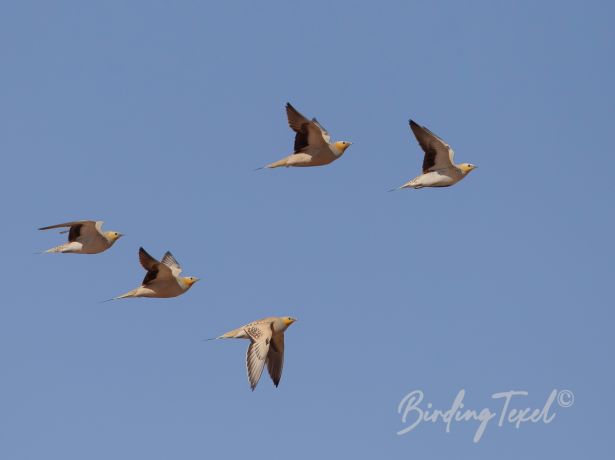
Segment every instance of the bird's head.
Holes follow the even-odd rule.
[[[467,163],[463,163],[458,166],[461,171],[462,171],[464,175],[477,168],[475,165]]]
[[[111,243],[109,244],[114,244],[120,237],[124,236],[123,234],[115,231],[106,231],[105,234],[106,239]]]
[[[182,277],[181,279],[186,289],[189,289],[192,285],[198,281],[199,281],[199,278],[193,277]]]
[[[344,141],[338,141],[333,144],[334,148],[338,151],[340,155],[344,153],[346,149],[352,145],[352,142]]]
[[[296,319],[291,317],[283,317],[281,318],[284,325],[284,329],[288,328],[288,327],[296,321]]]

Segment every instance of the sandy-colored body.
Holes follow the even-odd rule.
[[[181,277],[182,268],[168,250],[160,262],[150,255],[141,247],[139,250],[139,260],[147,272],[141,286],[117,297],[112,300],[134,297],[166,298],[175,297],[187,292],[198,279],[194,277]]]
[[[314,149],[311,153],[294,153],[266,166],[266,168],[289,167],[298,167],[321,166],[329,164],[341,157],[343,153],[333,153],[330,148],[326,147],[318,150]]]
[[[309,120],[297,111],[291,104],[287,103],[286,109],[289,125],[296,133],[294,145],[294,153],[265,166],[265,168],[292,167],[306,167],[327,165],[340,158],[351,144],[350,142],[340,141],[331,143],[329,134],[318,122],[315,118]]]
[[[465,178],[476,166],[468,163],[463,163],[458,165],[454,163],[454,152],[450,146],[443,140],[426,128],[421,126],[410,120],[410,127],[425,154],[423,162],[423,173],[402,185],[398,189],[409,188],[419,189],[426,187],[448,187],[453,185]]]
[[[296,319],[289,317],[269,317],[252,322],[246,325],[228,332],[218,337],[218,339],[231,338],[249,339],[251,341],[246,356],[246,363],[249,382],[252,390],[254,390],[262,374],[265,365],[276,388],[281,380],[284,358],[284,332]]]
[[[447,187],[453,185],[463,179],[466,174],[461,170],[455,166],[435,171],[430,171],[424,174],[418,176],[401,186],[400,188],[414,188],[416,189],[426,187]]]
[[[88,254],[98,254],[110,248],[123,234],[113,231],[102,232],[103,221],[74,221],[40,228],[39,230],[44,230],[69,227],[69,229],[60,233],[68,233],[68,242],[44,251],[46,253],[65,253]]]
[[[170,280],[155,281],[148,283],[117,297],[118,299],[132,297],[168,298],[176,297],[186,292],[190,286],[185,285],[183,282],[177,279],[168,279]]]

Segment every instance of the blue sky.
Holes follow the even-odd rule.
[[[402,458],[557,458],[604,457],[612,449],[613,325],[613,150],[610,140],[615,117],[613,5],[608,2],[299,2],[23,2],[6,3],[0,16],[2,159],[0,187],[3,213],[3,300],[0,312],[0,457],[4,459],[193,459],[235,456],[306,458],[340,456]],[[552,389],[571,389],[576,401],[570,409],[554,405],[554,422],[488,428],[479,444],[471,443],[476,423],[458,423],[447,435],[442,424],[423,424],[403,437],[397,406],[406,393],[419,388],[434,406],[445,410],[463,387],[466,407],[500,409],[490,395],[511,389],[530,392],[516,407],[541,407]],[[293,315],[300,320],[287,331],[285,373],[277,390],[265,375],[254,393],[250,392],[244,370],[245,341],[200,341],[268,315]],[[283,111],[288,100],[307,116],[316,116],[335,138],[355,142],[340,161],[323,168],[252,171],[290,152],[293,138]],[[458,159],[480,167],[454,188],[385,193],[419,173],[422,154],[406,123],[411,116],[451,143]],[[136,256],[140,244],[157,257],[171,249],[187,273],[203,280],[182,298],[98,302],[136,287],[143,275]],[[107,228],[127,233],[110,251],[97,256],[44,256],[32,254],[61,242],[64,236],[36,228],[74,219],[103,219]]]

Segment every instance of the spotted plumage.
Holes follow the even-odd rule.
[[[254,390],[262,374],[263,368],[267,365],[268,372],[276,388],[281,380],[284,358],[284,332],[296,319],[289,317],[271,317],[255,321],[239,328],[228,332],[218,337],[218,339],[229,338],[238,338],[250,340],[246,356],[246,365],[250,387]]]

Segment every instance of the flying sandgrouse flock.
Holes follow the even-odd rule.
[[[265,366],[275,386],[280,383],[284,361],[284,335],[287,328],[297,320],[288,316],[259,319],[221,335],[217,339],[237,338],[249,340],[246,363],[249,384],[252,391],[256,388]],[[329,133],[315,118],[308,119],[287,102],[286,111],[289,126],[295,133],[293,153],[258,169],[286,167],[311,167],[327,165],[341,158],[352,143],[348,141],[332,142]],[[469,163],[454,164],[454,151],[445,141],[426,128],[410,120],[410,128],[424,154],[422,173],[394,190],[410,188],[417,189],[429,187],[449,187],[464,179],[476,166]],[[170,298],[185,294],[200,278],[181,276],[182,268],[171,252],[167,251],[159,261],[141,247],[138,253],[140,263],[147,273],[140,286],[110,300],[114,300],[138,297],[157,298]],[[43,252],[45,253],[98,254],[111,248],[123,235],[118,231],[102,231],[103,221],[81,220],[43,227],[38,230],[63,228],[62,233],[68,233],[68,241]]]

